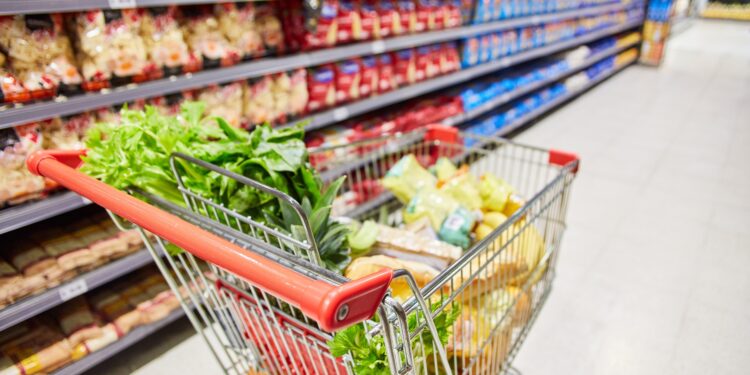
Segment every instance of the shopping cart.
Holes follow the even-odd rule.
[[[172,169],[185,200],[185,208],[136,189],[124,193],[77,171],[83,152],[41,151],[27,160],[30,171],[49,178],[106,208],[119,227],[137,226],[151,254],[195,328],[200,333],[226,373],[321,374],[355,373],[358,365],[351,354],[333,357],[327,345],[336,331],[361,323],[368,344],[377,345],[391,373],[457,373],[490,374],[505,372],[550,291],[559,245],[564,230],[569,188],[579,164],[574,154],[519,145],[502,139],[477,137],[444,127],[431,126],[424,130],[355,142],[343,146],[310,150],[310,157],[326,179],[347,175],[346,189],[336,204],[338,212],[361,219],[375,218],[393,225],[401,224],[401,204],[378,186],[378,180],[404,155],[413,154],[426,166],[445,156],[476,174],[490,173],[503,177],[528,199],[524,205],[490,235],[470,247],[461,257],[421,288],[412,275],[403,270],[383,270],[354,281],[322,268],[313,233],[301,205],[277,190],[184,154],[174,153],[171,158]],[[212,171],[277,197],[299,214],[305,232],[296,237],[232,211],[191,191],[183,184],[180,167],[184,163]],[[444,346],[434,322],[448,313],[458,314]],[[397,300],[387,292],[391,281],[405,282],[412,294],[407,300]]]

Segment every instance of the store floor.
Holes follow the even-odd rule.
[[[750,110],[750,23],[699,21],[670,41],[665,64],[659,69],[633,66],[516,136],[517,141],[579,152],[583,163],[572,193],[569,212],[569,228],[564,239],[554,291],[514,364],[523,374],[746,374],[750,365],[750,351],[745,340],[750,328]],[[93,371],[104,374],[206,374],[219,372],[208,350],[186,323],[178,323]]]

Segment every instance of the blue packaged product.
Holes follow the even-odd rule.
[[[464,39],[461,45],[461,63],[463,68],[470,67],[476,65],[479,61],[479,54],[480,46],[479,37],[470,37],[465,39]]]
[[[464,111],[470,111],[482,104],[482,100],[481,93],[476,91],[472,89],[470,89],[461,93],[460,97],[463,105]]]
[[[506,119],[504,113],[501,113],[494,116],[493,117],[493,127],[496,131],[500,129],[505,126],[506,122],[505,121]]]
[[[505,19],[512,18],[512,0],[503,0],[501,6],[501,19]]]
[[[477,24],[484,23],[490,21],[492,15],[491,8],[491,0],[477,0],[475,4],[474,14],[472,23]]]
[[[492,14],[491,19],[494,20],[498,20],[502,18],[502,6],[503,0],[492,0]]]
[[[492,60],[492,38],[491,34],[486,34],[481,37],[480,42],[480,60],[483,64]]]
[[[502,55],[502,37],[501,33],[498,32],[490,34],[491,42],[491,60],[495,60],[499,59]]]

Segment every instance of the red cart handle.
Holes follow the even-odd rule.
[[[374,315],[387,290],[394,272],[385,269],[363,278],[337,286],[302,275],[254,252],[244,249],[162,210],[76,170],[82,163],[81,157],[86,151],[59,151],[49,150],[34,153],[27,159],[27,166],[32,173],[49,178],[105,208],[174,244],[197,257],[238,275],[260,288],[300,309],[327,331],[334,331],[364,320]]]

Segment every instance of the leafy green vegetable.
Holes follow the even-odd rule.
[[[353,255],[358,255],[363,254],[369,250],[376,242],[379,231],[378,224],[371,220],[368,220],[363,223],[356,232],[350,233],[347,239]]]
[[[305,207],[324,263],[331,270],[341,271],[349,262],[349,250],[345,240],[347,233],[346,228],[330,219],[330,207],[343,181],[336,181],[327,190],[314,169],[310,166],[302,126],[274,130],[268,126],[259,126],[250,132],[235,128],[220,118],[204,118],[204,103],[184,103],[178,117],[161,115],[154,107],[147,106],[143,111],[122,109],[120,125],[98,124],[89,131],[86,144],[88,151],[82,171],[119,189],[138,188],[184,207],[184,201],[170,166],[170,155],[175,152],[183,153],[259,182],[289,195]],[[254,220],[269,223],[301,240],[307,239],[300,230],[301,222],[292,211],[282,209],[284,204],[271,195],[209,170],[177,158],[176,165],[186,186],[194,192]]]
[[[352,355],[355,373],[367,375],[372,375],[390,373],[385,346],[382,335],[377,335],[369,339],[367,337],[364,324],[356,324],[336,333],[333,338],[328,344],[331,354],[335,357],[340,357],[348,353]],[[460,313],[460,308],[456,305],[449,309],[444,310],[433,319],[436,327],[440,341],[444,346],[449,339],[453,325]],[[427,327],[421,332],[421,343],[425,346],[420,350],[414,350],[412,355],[427,357],[433,354],[435,350],[432,335]],[[413,332],[424,319],[418,319],[418,315],[415,311],[406,318],[409,331]],[[444,303],[442,299],[431,305],[432,312],[436,310]],[[419,358],[415,358],[415,362],[419,362]]]

